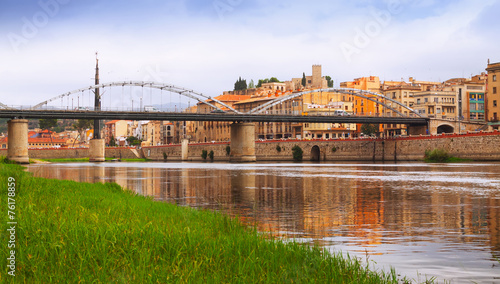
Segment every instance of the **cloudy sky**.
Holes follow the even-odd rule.
[[[261,0],[182,0],[108,1],[86,0],[1,0],[0,5],[0,60],[0,102],[11,105],[27,104],[41,101],[69,91],[91,85],[93,80],[96,50],[100,56],[101,82],[132,80],[151,80],[174,84],[215,96],[232,89],[239,76],[247,80],[274,77],[285,80],[311,73],[312,64],[322,64],[324,75],[330,75],[335,81],[335,85],[359,77],[374,75],[384,80],[400,80],[412,76],[420,80],[441,81],[455,77],[466,77],[483,72],[489,58],[493,62],[500,62],[500,23],[497,19],[500,8],[500,0],[473,1],[469,0],[355,0],[351,1],[321,0],[302,1],[294,0],[265,1]]]

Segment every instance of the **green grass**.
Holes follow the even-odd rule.
[[[468,162],[472,160],[469,160],[451,156],[446,150],[440,149],[435,149],[431,151],[427,149],[425,152],[424,161],[428,163],[451,163],[464,162]]]
[[[0,250],[0,283],[209,283],[397,283],[396,272],[372,272],[359,260],[332,254],[319,248],[292,242],[285,243],[258,232],[223,214],[210,211],[193,209],[160,202],[124,190],[114,183],[92,184],[35,178],[17,165],[0,164],[0,179],[1,233],[0,244],[5,247]],[[8,236],[7,231],[7,177],[16,178],[16,219],[17,223],[16,272],[15,278],[8,275],[6,265]]]

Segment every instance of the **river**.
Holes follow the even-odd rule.
[[[341,251],[368,261],[374,269],[388,269],[393,266],[397,272],[417,282],[434,277],[441,283],[446,280],[452,283],[500,283],[500,163],[435,164],[409,163],[258,163],[245,164],[211,163],[118,163],[36,164],[29,166],[29,171],[41,177],[91,182],[114,182],[141,194],[154,196],[156,200],[187,206],[219,210],[238,217],[243,222],[281,238],[293,238],[298,241],[318,244],[332,251]]]

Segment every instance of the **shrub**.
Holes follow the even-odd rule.
[[[297,145],[295,145],[292,149],[293,159],[296,161],[302,161],[303,157],[303,150]]]
[[[334,148],[333,146],[331,150],[334,154],[337,150],[337,149],[334,145]]]
[[[206,151],[208,150],[202,150],[202,152],[201,157],[205,160],[206,160],[208,152]]]
[[[430,150],[426,150],[425,153],[425,161],[428,162],[448,162],[451,157],[448,152],[442,149],[435,149],[431,151]]]
[[[0,156],[0,164],[15,164],[15,162],[14,161],[10,161],[7,157],[3,156]]]
[[[164,151],[163,153],[163,158],[166,162],[168,156],[167,155]]]
[[[277,152],[279,153],[283,150],[282,149],[278,144],[276,147]]]
[[[208,156],[212,162],[214,159],[214,153],[212,149],[208,154]]]
[[[225,149],[226,149],[226,154],[229,155],[230,155],[230,152],[231,150],[229,145],[227,145]]]

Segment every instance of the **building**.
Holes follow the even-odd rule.
[[[118,139],[121,138],[126,138],[128,133],[128,129],[129,121],[123,120],[113,120],[106,123],[103,130],[104,134],[105,143],[108,145],[112,144],[111,143],[111,139],[114,139],[116,146],[120,144],[115,142],[119,141],[123,141],[123,139]]]
[[[456,92],[450,90],[448,91],[425,91],[414,93],[414,98],[415,102],[413,106],[413,109],[422,115],[430,118],[455,120],[457,117],[457,106]]]
[[[28,148],[32,149],[37,148],[58,148],[72,146],[71,144],[74,139],[68,139],[68,140],[57,137],[56,133],[52,131],[46,130],[41,131],[28,131]],[[8,136],[0,138],[0,149],[8,149]]]
[[[412,83],[408,83],[403,81],[397,82],[391,81],[387,82],[387,81],[382,84],[382,94],[386,97],[396,101],[409,108],[413,108],[414,104],[414,94],[421,91],[421,86]],[[387,124],[382,126],[386,136],[401,135],[407,135],[406,125],[396,124]],[[402,106],[387,100],[384,103],[397,110],[401,113],[406,116],[410,116],[412,115],[411,111],[407,109]],[[395,115],[390,109],[386,109],[384,115],[388,116]]]
[[[197,121],[193,122],[175,122],[175,143],[180,143],[180,139],[189,138],[197,142],[224,141],[230,141],[230,126],[231,122],[213,121]],[[235,108],[236,103],[249,99],[258,93],[258,89],[249,89],[245,90],[225,92],[221,95],[214,98],[231,107]],[[198,113],[209,113],[215,110],[210,106],[201,102],[197,104],[196,109],[188,109],[187,111],[195,110]],[[226,111],[229,110],[224,106],[211,99],[210,98],[207,102],[220,108]],[[273,90],[267,90],[263,91],[259,91],[267,93]]]
[[[306,80],[305,88],[302,84],[303,77],[298,78],[294,78],[289,81],[284,82],[288,88],[285,90],[292,91],[296,91],[304,89],[313,89],[328,88],[328,82],[324,76],[322,76],[322,65],[312,65],[312,76],[305,76]]]
[[[500,112],[500,62],[490,64],[488,59],[488,65],[486,69],[487,73],[486,102],[486,118],[490,125],[495,129],[499,129],[500,123],[499,124]]]

